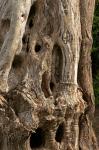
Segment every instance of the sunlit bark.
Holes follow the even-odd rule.
[[[35,150],[39,149],[44,150],[98,150],[97,141],[92,126],[92,117],[94,114],[94,98],[91,73],[91,60],[90,55],[92,43],[92,38],[91,34],[94,9],[94,0],[15,0],[0,0],[0,49],[1,47],[0,56],[0,90],[1,94],[0,99],[0,150],[29,150],[33,149]]]

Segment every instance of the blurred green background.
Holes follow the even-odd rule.
[[[93,30],[92,35],[93,33],[93,46],[91,55],[92,57],[92,65],[93,79],[94,88],[95,96],[95,101],[97,106],[99,103],[99,0],[96,0],[95,12],[94,15],[93,28],[92,32]]]

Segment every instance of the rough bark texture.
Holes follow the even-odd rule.
[[[92,21],[94,9],[94,0],[0,0],[0,74],[0,146],[0,150],[39,150],[37,149],[46,150],[98,150],[97,141],[92,126],[92,120],[94,112],[94,97],[92,84],[90,52],[91,52],[92,40],[91,32],[92,28]]]

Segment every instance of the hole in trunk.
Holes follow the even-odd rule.
[[[36,132],[31,134],[30,141],[30,145],[31,149],[35,148],[39,148],[43,146],[44,146],[45,142],[45,136],[44,132],[41,128],[37,128],[39,129],[36,129]]]
[[[21,17],[22,23],[26,18],[25,14],[22,14]]]
[[[50,88],[53,93],[53,91],[55,86],[53,82],[50,82]]]
[[[29,28],[32,28],[33,26],[33,20],[31,19],[29,23]]]
[[[31,7],[29,14],[29,17],[31,17],[35,16],[36,10],[36,2],[34,2],[34,3]]]
[[[33,27],[33,20],[36,13],[36,1],[31,7],[28,19],[28,25],[30,29]]]
[[[20,67],[22,64],[23,60],[22,56],[18,55],[16,55],[12,64],[12,67],[15,68],[20,68]]]
[[[42,49],[41,45],[37,43],[35,47],[35,52],[37,52],[37,53],[41,51]]]
[[[1,26],[3,30],[4,28],[6,32],[9,30],[10,26],[10,20],[8,19],[4,20],[4,18],[1,22]]]
[[[60,73],[62,73],[63,59],[61,47],[57,44],[55,44],[53,48],[52,57],[52,71],[54,78],[55,76],[56,83],[60,82],[62,74]]]
[[[27,46],[24,48],[26,51],[27,52],[29,52],[30,48],[29,43],[29,35],[28,34],[24,34],[22,40],[23,45]]]
[[[27,36],[25,35],[23,35],[22,42],[24,44],[28,43],[27,42]]]
[[[64,125],[65,124],[61,123],[58,128],[56,132],[55,140],[60,143],[61,143],[62,140],[64,135]]]

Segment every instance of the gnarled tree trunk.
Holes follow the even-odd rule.
[[[95,135],[92,127],[92,123],[94,111],[94,97],[92,84],[90,55],[92,43],[92,38],[91,33],[94,8],[94,0],[0,0],[0,77],[0,150],[39,150],[37,149],[46,150],[98,150],[98,147]]]

